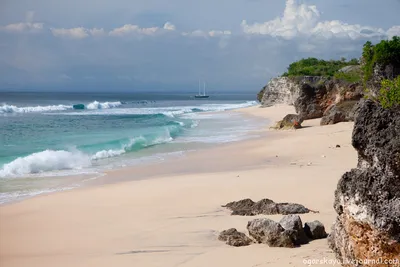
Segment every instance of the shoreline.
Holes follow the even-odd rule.
[[[75,190],[83,188],[89,188],[93,186],[98,186],[104,184],[112,184],[121,182],[143,180],[166,174],[155,171],[151,166],[159,166],[163,168],[169,164],[173,164],[185,158],[200,155],[205,151],[215,151],[230,145],[249,141],[254,139],[261,138],[261,136],[253,137],[251,133],[260,133],[260,131],[250,130],[245,134],[246,138],[240,140],[218,143],[213,146],[206,144],[206,147],[201,147],[201,143],[193,145],[196,148],[182,151],[164,153],[156,150],[153,155],[159,155],[160,158],[147,159],[150,157],[144,155],[144,162],[125,166],[118,166],[110,168],[88,170],[88,172],[73,174],[68,174],[57,176],[48,175],[42,176],[34,176],[18,177],[18,179],[40,179],[35,182],[39,183],[46,180],[48,181],[62,179],[56,187],[46,188],[41,188],[33,192],[16,191],[20,194],[23,193],[23,197],[0,203],[0,206],[9,205],[15,203],[42,196],[45,196],[66,191]],[[222,111],[213,111],[201,112],[205,114],[241,113],[244,118],[257,118],[257,116],[250,115],[245,112],[240,111],[249,108],[258,108],[260,105]],[[139,170],[142,175],[140,178],[129,178],[109,179],[110,175],[121,177],[120,173]],[[180,170],[170,169],[168,174],[184,173]],[[182,154],[177,156],[169,154]],[[158,149],[151,147],[150,150]]]
[[[197,152],[180,159],[159,164],[111,171],[107,173],[108,178],[115,177],[118,182],[111,184],[107,183],[39,196],[14,203],[0,206],[0,262],[6,266],[130,266],[134,264],[142,266],[207,266],[212,262],[219,265],[244,266],[294,266],[303,266],[301,259],[332,257],[325,240],[318,240],[297,249],[270,248],[264,245],[253,245],[238,249],[230,247],[216,239],[220,231],[233,227],[245,232],[246,223],[254,217],[230,216],[229,212],[220,206],[228,202],[248,197],[257,200],[268,198],[278,202],[294,202],[302,204],[321,213],[301,215],[303,222],[316,219],[324,223],[328,232],[335,217],[333,206],[333,195],[336,184],[343,172],[355,166],[357,158],[350,139],[353,122],[321,127],[318,119],[303,122],[305,128],[295,131],[278,131],[266,130],[270,125],[263,124],[260,129],[269,138],[258,138],[236,142]],[[282,105],[269,108],[252,107],[234,111],[269,119],[271,125],[291,111],[294,107]],[[146,179],[128,181],[132,175],[145,176]],[[274,215],[267,217],[278,221],[282,215]],[[146,173],[155,172],[161,173],[147,177]],[[209,162],[199,167],[198,162]],[[340,143],[341,149],[333,148]],[[119,178],[128,178],[123,182]]]

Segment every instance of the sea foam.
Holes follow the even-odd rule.
[[[80,169],[91,166],[90,158],[84,154],[78,151],[74,152],[67,151],[61,150],[56,151],[54,150],[45,150],[45,151],[34,153],[29,155],[25,157],[20,157],[9,163],[4,165],[2,169],[0,169],[0,177],[19,176],[27,174],[32,174],[45,172],[59,170],[76,169]]]

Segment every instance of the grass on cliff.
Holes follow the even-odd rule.
[[[351,83],[356,83],[361,81],[362,77],[361,70],[351,70],[353,71],[345,72],[336,72],[334,75],[335,78],[339,80],[343,80],[348,82]]]
[[[308,76],[323,76],[332,77],[342,68],[348,66],[354,65],[358,65],[359,63],[357,59],[352,59],[348,61],[344,58],[340,60],[330,60],[328,61],[320,59],[314,58],[305,58],[307,59],[302,59],[289,65],[288,71],[281,75],[285,77]],[[348,79],[353,79],[352,77]]]

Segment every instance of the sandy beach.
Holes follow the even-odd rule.
[[[304,129],[283,131],[270,130],[268,121],[275,122],[295,109],[291,106],[281,105],[267,108],[251,107],[236,111],[263,118],[266,122],[259,128],[262,137],[193,153],[182,159],[172,159],[168,164],[164,163],[112,171],[107,174],[107,178],[118,177],[122,182],[111,184],[103,184],[34,198],[0,207],[0,267],[27,266],[59,266],[97,266],[138,266],[161,267],[183,266],[187,267],[224,266],[252,267],[259,266],[306,266],[303,260],[316,259],[334,259],[333,253],[329,250],[326,239],[314,241],[295,249],[275,248],[256,244],[238,248],[230,247],[217,239],[220,231],[234,227],[246,233],[247,222],[255,217],[231,216],[229,211],[220,206],[228,202],[245,198],[250,198],[256,201],[266,197],[278,202],[295,202],[320,212],[301,215],[303,221],[321,220],[328,232],[336,216],[333,207],[335,186],[344,172],[356,166],[357,155],[351,144],[352,123],[341,123],[329,126],[319,126],[319,119],[304,121]],[[278,221],[283,215],[267,216]],[[141,176],[152,176],[152,179],[140,179]]]

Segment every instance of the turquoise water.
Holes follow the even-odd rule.
[[[257,104],[250,95],[236,95],[216,96],[207,100],[194,100],[186,95],[179,95],[85,94],[7,93],[0,93],[0,202],[7,202],[23,197],[77,187],[62,183],[62,177],[79,174],[101,174],[104,170],[140,164],[176,156],[182,156],[188,151],[221,143],[232,142],[248,138],[248,132],[256,127],[257,121],[229,111],[230,110]]]

